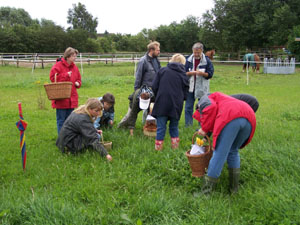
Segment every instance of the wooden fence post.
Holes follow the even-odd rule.
[[[42,67],[43,70],[44,68],[44,66],[43,59],[41,59]]]

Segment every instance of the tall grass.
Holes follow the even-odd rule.
[[[8,66],[0,67],[0,222],[6,224],[173,224],[300,224],[300,218],[300,159],[300,149],[299,145],[300,135],[300,108],[299,95],[300,71],[293,75],[271,75],[250,73],[249,85],[246,85],[246,74],[241,72],[241,66],[229,66],[216,64],[214,77],[211,81],[211,92],[220,91],[227,94],[248,93],[256,96],[260,103],[257,113],[257,129],[251,144],[241,151],[241,187],[237,195],[232,196],[228,195],[228,174],[225,166],[215,193],[210,197],[194,197],[193,193],[199,191],[202,184],[202,179],[192,177],[188,162],[184,154],[190,147],[192,135],[197,127],[196,122],[192,128],[184,128],[184,114],[179,125],[181,142],[179,149],[174,151],[170,147],[169,134],[165,139],[164,151],[158,153],[154,149],[154,140],[143,135],[142,131],[141,114],[138,118],[135,134],[132,138],[127,130],[112,129],[104,131],[104,138],[113,142],[113,162],[109,163],[91,150],[77,156],[61,154],[54,144],[57,137],[55,113],[43,90],[39,93],[43,83],[49,81],[49,68],[35,70],[32,75],[31,69]],[[133,71],[135,65],[128,63],[111,65],[95,64],[85,65],[82,77],[82,87],[78,90],[80,104],[84,103],[88,97],[98,97],[109,91],[116,96],[116,125],[128,110],[128,95],[132,93],[134,81]],[[19,146],[19,132],[14,124],[19,120],[17,104],[22,101],[24,119],[29,123],[26,131],[27,161],[26,173],[22,171],[21,156]],[[39,107],[39,98],[44,98],[46,103],[44,108]]]

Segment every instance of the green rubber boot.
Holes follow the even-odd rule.
[[[218,178],[208,177],[210,176],[206,176],[205,175],[204,184],[201,189],[201,193],[204,195],[210,195],[214,190],[218,181]]]
[[[237,193],[239,188],[240,169],[241,168],[228,168],[229,174],[229,187],[231,194]]]

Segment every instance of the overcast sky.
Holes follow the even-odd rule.
[[[28,12],[32,19],[39,19],[43,18],[54,21],[58,25],[60,25],[66,28],[71,25],[67,25],[67,15],[68,9],[73,8],[71,4],[77,4],[80,2],[85,5],[88,12],[98,19],[97,33],[102,33],[107,30],[110,33],[136,34],[144,28],[150,29],[154,29],[161,25],[169,25],[170,23],[175,21],[179,23],[189,15],[200,17],[208,10],[210,10],[213,6],[213,0],[189,0],[183,1],[173,0],[153,0],[149,1],[141,0],[83,0],[79,1],[69,0],[0,0],[0,7],[7,6],[9,7],[22,8]]]

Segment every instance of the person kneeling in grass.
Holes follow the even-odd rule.
[[[91,148],[98,152],[102,157],[106,157],[109,162],[112,158],[101,143],[97,134],[97,130],[95,129],[93,124],[96,118],[101,115],[103,107],[102,103],[96,98],[92,98],[87,100],[86,104],[81,106],[73,112],[71,114],[64,123],[59,134],[58,138],[56,142],[57,147],[63,152],[70,152],[76,154],[83,151],[84,149]]]
[[[97,99],[103,104],[103,111],[101,117],[100,116],[96,119],[94,123],[94,127],[97,129],[103,128],[104,127],[111,128],[113,127],[114,119],[114,110],[115,98],[111,93],[107,93]]]

